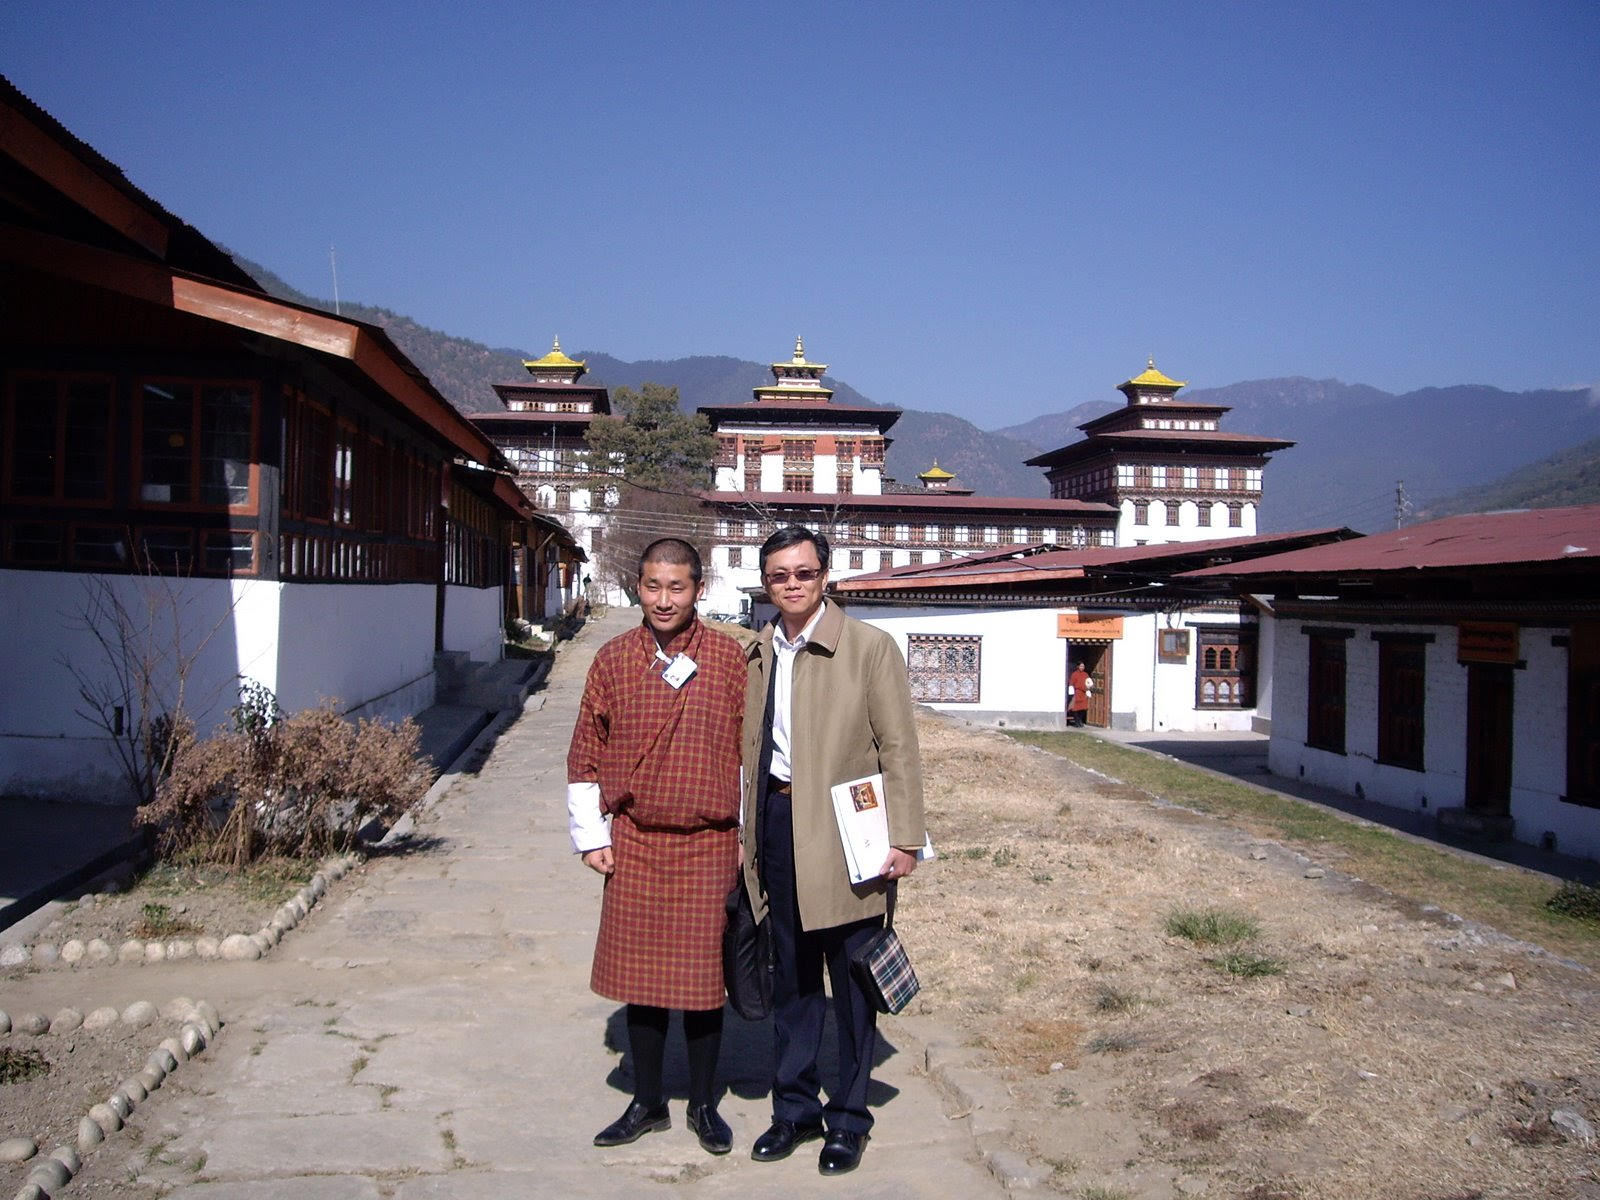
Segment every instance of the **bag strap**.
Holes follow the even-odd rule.
[[[896,902],[898,883],[892,880],[888,885],[886,891],[887,896],[885,930],[893,930],[893,919]]]

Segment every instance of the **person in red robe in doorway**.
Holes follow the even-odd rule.
[[[745,655],[736,640],[703,626],[694,608],[703,592],[701,560],[694,547],[678,538],[660,538],[641,555],[638,588],[644,623],[602,646],[590,669],[568,753],[568,810],[573,847],[585,865],[606,877],[590,986],[598,995],[625,1004],[634,1095],[621,1117],[594,1137],[595,1146],[619,1146],[671,1125],[661,1078],[670,1009],[682,1010],[689,1065],[688,1126],[708,1153],[729,1152],[733,1134],[716,1109],[715,1073],[722,1032],[724,992],[721,958],[724,903],[737,878],[740,792],[740,735],[746,679]]]
[[[1082,727],[1086,725],[1090,694],[1092,690],[1092,680],[1083,662],[1079,661],[1069,678],[1069,692],[1068,715],[1070,724],[1077,727]]]

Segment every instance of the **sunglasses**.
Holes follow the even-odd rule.
[[[807,583],[815,581],[823,573],[821,569],[801,567],[792,571],[782,570],[771,572],[764,576],[765,582],[770,585],[782,585],[788,582],[791,578],[800,583]]]

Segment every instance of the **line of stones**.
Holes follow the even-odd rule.
[[[175,997],[162,1011],[170,1019],[184,1022],[176,1035],[165,1038],[150,1053],[142,1070],[123,1080],[105,1101],[92,1105],[79,1122],[75,1145],[60,1144],[34,1166],[14,1200],[45,1200],[56,1195],[83,1167],[83,1155],[94,1151],[109,1135],[122,1129],[130,1114],[182,1064],[202,1052],[223,1028],[220,1015],[209,1001]],[[76,1009],[64,1009],[51,1019],[40,1013],[20,1013],[14,1024],[10,1015],[0,1011],[0,1035],[15,1030],[28,1034],[65,1033],[81,1028],[98,1029],[118,1022],[141,1028],[154,1023],[159,1011],[148,1001],[140,1000],[120,1012],[109,1006],[95,1010],[86,1017]],[[17,1137],[0,1142],[0,1160],[27,1162],[39,1153],[37,1145],[31,1138]]]
[[[0,968],[25,965],[52,966],[62,962],[72,966],[108,963],[151,963],[195,958],[239,961],[259,959],[280,941],[284,933],[298,925],[325,893],[329,882],[343,877],[360,859],[352,853],[327,859],[304,885],[277,909],[270,921],[253,934],[234,933],[220,939],[208,935],[193,939],[150,940],[128,939],[115,949],[104,938],[72,939],[60,946],[46,941],[30,946],[15,944],[0,948]]]

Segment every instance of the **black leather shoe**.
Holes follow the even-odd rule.
[[[636,1099],[628,1105],[622,1116],[593,1137],[593,1145],[600,1147],[619,1146],[637,1141],[644,1133],[667,1130],[671,1125],[669,1111],[665,1101],[654,1105],[647,1105]]]
[[[826,1135],[824,1145],[819,1156],[818,1167],[820,1174],[829,1176],[847,1173],[855,1169],[860,1163],[869,1134],[838,1130],[829,1130]]]
[[[690,1105],[687,1111],[686,1122],[690,1130],[695,1133],[702,1148],[714,1156],[728,1153],[732,1146],[732,1131],[726,1122],[721,1118],[713,1104],[698,1105]]]
[[[751,1156],[754,1160],[765,1162],[777,1161],[788,1157],[799,1144],[823,1137],[824,1132],[820,1123],[799,1124],[775,1118],[770,1126],[753,1144]]]

